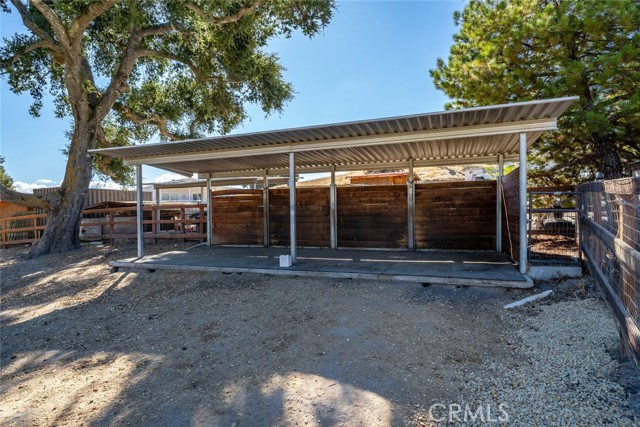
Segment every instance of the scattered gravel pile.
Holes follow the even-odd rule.
[[[557,302],[550,305],[541,305],[525,314],[525,308],[508,315],[519,317],[524,327],[516,333],[523,349],[519,353],[524,357],[500,364],[490,364],[487,372],[481,376],[473,375],[467,384],[463,395],[472,397],[468,403],[472,410],[479,405],[491,405],[494,419],[498,416],[497,406],[501,403],[506,404],[510,425],[545,426],[602,426],[606,425],[627,426],[637,426],[640,420],[628,406],[628,400],[624,388],[614,380],[619,364],[611,355],[617,347],[617,333],[614,321],[601,300],[589,299]],[[483,424],[478,418],[474,421],[467,419],[466,426]]]

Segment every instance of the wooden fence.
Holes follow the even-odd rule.
[[[621,341],[621,351],[639,366],[640,358],[640,322],[638,306],[640,302],[640,178],[625,178],[616,180],[589,183],[577,187],[580,193],[582,209],[582,244],[587,264],[592,274],[600,285],[619,325]]]
[[[407,248],[407,187],[403,185],[374,186],[346,186],[337,188],[337,223],[338,247],[380,248]]]
[[[0,218],[0,247],[5,247],[9,245],[29,244],[37,240],[40,236],[46,225],[46,214],[27,213],[5,218]]]
[[[144,235],[145,239],[168,239],[201,240],[206,239],[206,225],[205,204],[169,204],[155,205],[148,204],[144,206],[143,219]],[[98,240],[135,239],[137,235],[137,219],[135,206],[89,209],[84,209],[80,233],[81,240]],[[0,219],[0,247],[32,243],[39,239],[46,225],[47,214],[29,214]]]
[[[474,181],[415,184],[415,247],[419,249],[491,249],[495,247],[495,210],[496,190],[495,181]],[[337,243],[339,247],[364,248],[406,248],[408,244],[408,194],[406,185],[377,185],[373,186],[341,186],[337,188]],[[212,193],[213,219],[213,244],[260,245],[264,243],[264,195],[262,190],[230,189]],[[146,239],[206,239],[206,204],[151,205],[147,203],[144,207],[144,230]],[[328,187],[303,187],[298,189],[296,197],[298,245],[312,247],[330,247],[330,207]],[[131,205],[122,207],[104,207],[84,210],[81,231],[81,240],[136,239],[136,207]],[[269,190],[268,232],[270,245],[289,246],[289,188],[275,188]],[[35,231],[29,238],[13,241],[3,234],[2,245],[34,242],[39,235]],[[44,222],[39,225],[38,232],[44,228]],[[15,221],[11,218],[4,221]]]
[[[415,226],[416,236],[416,248],[421,249],[435,249],[494,250],[496,237],[496,181],[455,181],[452,182],[416,184],[416,193]]]

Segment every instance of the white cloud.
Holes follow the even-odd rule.
[[[19,192],[26,193],[33,193],[33,190],[39,188],[55,187],[60,183],[47,179],[39,179],[32,183],[27,183],[20,181],[15,181],[13,185],[15,190]]]
[[[155,183],[163,183],[172,181],[176,180],[180,180],[186,178],[182,175],[181,175],[174,173],[167,172],[157,176],[153,181]]]
[[[39,179],[32,183],[28,183],[20,181],[14,181],[14,189],[19,192],[26,193],[33,193],[34,188],[35,189],[59,186],[62,183],[47,179]],[[118,190],[127,189],[133,189],[128,187],[125,187],[110,180],[107,181],[95,180],[90,182],[89,188],[110,189]]]

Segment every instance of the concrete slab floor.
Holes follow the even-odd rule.
[[[416,251],[325,249],[298,249],[297,263],[288,268],[279,268],[279,256],[289,254],[289,249],[284,247],[254,247],[198,246],[187,250],[168,252],[160,254],[111,262],[110,266],[118,268],[133,268],[155,270],[192,270],[231,273],[252,273],[295,276],[313,276],[343,278],[397,280],[433,284],[484,286],[496,286],[526,288],[532,286],[532,281],[518,272],[517,268],[503,255],[490,251]]]

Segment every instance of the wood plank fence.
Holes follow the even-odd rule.
[[[206,204],[166,204],[156,205],[144,204],[143,224],[145,239],[167,239],[200,240],[206,239],[206,218],[205,214]],[[137,238],[136,227],[136,206],[121,207],[92,209],[84,209],[81,227],[81,240],[98,240],[133,239]],[[0,247],[33,243],[39,239],[46,226],[47,214],[34,214],[36,213],[0,219]]]
[[[582,211],[582,244],[587,264],[592,274],[599,284],[618,322],[621,340],[621,353],[635,362],[636,367],[640,367],[640,321],[638,308],[640,301],[640,178],[624,178],[617,180],[594,182],[579,186]]]
[[[0,247],[5,247],[9,245],[29,244],[37,240],[40,236],[46,225],[46,214],[26,213],[28,214],[21,214],[6,218],[0,218]]]

